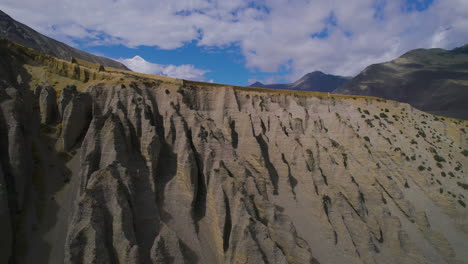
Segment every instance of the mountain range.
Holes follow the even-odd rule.
[[[468,45],[451,50],[437,49],[418,49],[410,51],[395,60],[369,66],[351,80],[335,90],[334,93],[374,96],[408,103],[421,110],[445,116],[468,119],[468,73]]]
[[[344,84],[352,78],[327,74],[320,71],[315,71],[305,75],[301,78],[293,83],[287,84],[263,84],[260,82],[256,82],[248,86],[251,87],[266,88],[277,89],[284,89],[304,91],[330,92],[331,92]]]

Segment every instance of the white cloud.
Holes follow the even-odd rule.
[[[122,59],[117,60],[128,66],[127,67],[136,72],[165,76],[190,80],[206,81],[204,74],[210,71],[195,68],[193,65],[186,64],[182,65],[165,65],[153,63],[147,61],[140,56],[136,56],[132,58]]]
[[[239,45],[247,67],[261,71],[274,72],[286,65],[293,72],[288,78],[293,80],[308,72],[315,70],[344,75],[355,75],[367,65],[393,59],[411,49],[436,47],[451,48],[468,43],[468,0],[434,0],[431,6],[423,12],[407,12],[400,7],[407,0],[349,0],[345,1],[331,0],[259,0],[254,4],[248,0],[162,0],[158,1],[148,0],[131,1],[119,0],[89,0],[73,1],[51,0],[2,0],[0,8],[19,20],[46,34],[62,39],[72,37],[86,39],[92,44],[121,44],[131,47],[142,45],[155,46],[164,49],[173,49],[195,40],[198,45],[210,47],[214,46],[221,47],[233,44]],[[328,28],[328,39],[310,38],[312,34],[319,32]],[[327,24],[332,13],[335,24]],[[376,5],[380,7],[377,15]]]

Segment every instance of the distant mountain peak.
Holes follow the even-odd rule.
[[[286,89],[293,90],[310,91],[327,92],[331,92],[345,83],[351,78],[348,77],[338,76],[325,73],[321,71],[314,71],[304,75],[298,80],[293,83],[287,84],[264,84],[258,81],[248,86],[251,87],[265,88],[278,89]]]
[[[10,16],[1,10],[0,11],[0,17],[9,17],[12,18]]]
[[[304,77],[309,76],[325,75],[328,75],[326,74],[321,71],[314,71],[309,73],[308,73],[304,75]]]
[[[468,54],[468,44],[465,44],[465,45],[458,47],[452,50],[455,52],[458,53],[463,53]]]

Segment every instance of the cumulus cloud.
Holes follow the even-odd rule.
[[[131,1],[117,0],[90,0],[72,1],[50,0],[3,0],[0,4],[1,9],[43,33],[62,39],[73,38],[83,39],[94,45],[120,44],[132,47],[141,45],[154,46],[164,49],[174,49],[194,41],[197,45],[207,47],[224,47],[237,44],[245,58],[246,66],[257,71],[274,72],[281,68],[287,67],[291,73],[288,78],[293,80],[308,72],[315,70],[344,75],[354,75],[370,64],[390,60],[413,48],[452,48],[468,43],[468,0],[349,0],[345,1],[331,0],[259,0],[255,1],[243,0],[162,0],[158,1],[148,0]],[[424,10],[416,9],[416,3],[425,6]]]
[[[117,60],[128,66],[127,67],[136,72],[165,76],[190,80],[206,81],[204,74],[210,71],[198,69],[192,65],[188,64],[180,65],[165,65],[153,63],[147,61],[140,56],[136,56],[132,58],[122,59]]]

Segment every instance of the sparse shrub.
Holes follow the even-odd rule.
[[[449,176],[454,177],[456,176],[452,173],[454,172],[449,172],[449,174],[448,172]]]
[[[464,207],[466,207],[466,205],[462,200],[458,199],[459,204]]]
[[[434,158],[437,162],[445,162],[446,160],[442,157],[437,154],[436,155],[435,153]]]
[[[348,166],[347,162],[348,158],[346,153],[342,153],[343,159],[343,164],[346,169]]]
[[[417,143],[413,138],[410,143],[413,144],[417,144]]]
[[[371,152],[367,144],[364,145],[364,146],[367,150],[370,155],[371,153]]]
[[[420,129],[418,133],[418,135],[419,135],[424,138],[426,137],[426,135],[424,131]]]
[[[370,115],[370,112],[367,110],[363,110],[363,111],[365,114]]]
[[[423,166],[421,164],[418,168],[419,171],[424,171],[426,168]]]
[[[466,148],[465,150],[461,152],[466,158],[468,155],[468,151]]]
[[[390,139],[385,137],[385,136],[382,137],[386,140],[387,140],[390,145],[392,145],[392,143]]]
[[[333,147],[337,148],[341,145],[339,143],[332,139],[330,139],[331,142]]]
[[[388,118],[388,117],[385,113],[381,113],[379,114],[381,118]]]
[[[367,140],[365,141],[370,142],[370,138],[367,136],[362,137],[365,139],[363,140]]]
[[[457,185],[461,187],[466,190],[468,190],[468,184],[463,183],[459,182],[457,182]]]
[[[437,167],[442,168],[443,168],[443,165],[441,163],[437,162],[436,166],[437,164]]]

